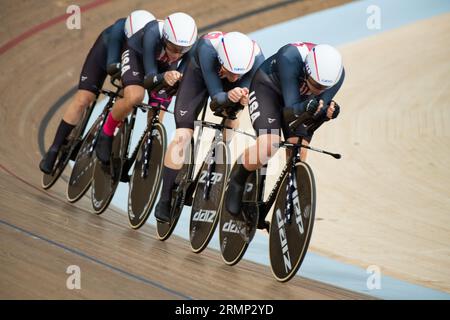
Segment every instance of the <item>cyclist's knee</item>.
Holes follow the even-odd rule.
[[[143,100],[145,95],[145,91],[143,87],[134,85],[135,86],[130,86],[126,87],[124,93],[124,97],[125,103],[129,110],[130,109],[134,106],[134,105],[142,103]]]
[[[298,137],[290,137],[286,140],[290,143],[298,143],[300,142],[300,138]]]
[[[280,143],[281,139],[279,135],[267,134],[268,135],[263,135],[258,137],[257,144],[258,142],[258,147],[263,156],[265,156],[269,158],[271,157],[277,152],[278,148],[277,144]]]
[[[188,145],[189,145],[191,138],[193,134],[193,130],[189,129],[176,129],[175,136],[170,145],[166,153],[165,160],[165,164],[170,166],[171,165],[175,167],[179,167],[184,163],[185,157],[185,153]]]
[[[175,133],[175,136],[174,141],[178,148],[179,147],[185,148],[190,141],[193,134],[193,130],[191,129],[187,129],[183,128],[181,129],[177,129]]]
[[[79,90],[75,96],[75,105],[74,103],[75,109],[76,107],[78,111],[82,111],[90,105],[95,99],[95,94],[89,91],[83,90]]]
[[[306,161],[307,155],[307,151],[309,151],[305,148],[301,148],[300,153],[300,158],[302,161]],[[309,146],[309,142],[307,140],[303,139],[302,142],[303,145]]]

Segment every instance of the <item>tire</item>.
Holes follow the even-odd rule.
[[[245,253],[251,240],[255,234],[258,217],[255,220],[249,235],[249,239],[245,240],[241,234],[245,225],[244,221],[230,214],[226,208],[225,201],[223,201],[220,216],[220,228],[219,232],[220,246],[222,258],[226,264],[231,266],[236,264],[241,260]],[[244,203],[254,203],[257,201],[259,180],[260,178],[259,171],[256,171],[248,177],[242,201]]]
[[[284,212],[286,207],[287,195],[286,191],[289,180],[289,173],[286,173],[280,186],[275,203],[270,227],[269,250],[272,273],[277,280],[281,282],[285,282],[291,279],[297,272],[306,254],[311,236],[313,228],[315,213],[316,198],[315,183],[313,173],[310,167],[305,162],[298,162],[295,169],[296,177],[295,181],[296,183],[295,190],[293,194],[294,214],[291,223],[286,223],[284,217]]]
[[[69,180],[66,192],[66,197],[69,202],[76,202],[83,196],[90,187],[94,170],[96,156],[94,150],[96,141],[97,133],[101,128],[105,115],[103,112],[96,120],[86,135],[76,156],[75,161]]]
[[[128,200],[128,217],[131,228],[138,229],[146,222],[152,210],[161,185],[161,177],[167,141],[166,130],[162,124],[156,123],[151,130],[146,132],[140,145],[136,158],[132,175],[130,180]],[[145,150],[149,139],[151,139],[151,152],[149,156],[148,173],[144,179],[141,175],[142,173],[142,168],[145,158]]]
[[[92,181],[91,196],[91,200],[94,213],[98,215],[104,212],[110,203],[113,197],[120,180],[126,149],[125,142],[126,144],[126,134],[128,130],[128,122],[126,119],[118,129],[114,137],[112,147],[111,160],[109,165],[103,165],[96,157]]]
[[[194,154],[193,139],[191,139],[191,143],[188,150],[186,152],[187,156],[189,157],[178,174],[176,179],[177,191],[172,192],[178,195],[172,198],[171,204],[172,210],[172,218],[170,223],[162,223],[157,220],[157,236],[159,240],[164,241],[170,237],[172,233],[175,228],[184,206],[184,200],[186,183],[186,179],[192,175],[192,170],[194,170]]]
[[[230,166],[228,147],[224,142],[213,143],[214,157],[212,155],[205,160],[200,170],[200,176],[195,188],[195,194],[192,207],[190,222],[190,241],[192,252],[199,253],[205,249],[210,241],[213,235],[220,217],[220,211],[222,207],[222,202],[224,197],[225,187],[229,172]],[[205,199],[206,176],[210,165],[212,165],[214,170],[208,180],[211,181],[209,192],[208,199]]]

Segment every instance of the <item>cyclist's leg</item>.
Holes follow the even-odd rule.
[[[190,143],[194,130],[194,123],[207,95],[207,89],[204,83],[200,68],[191,62],[188,66],[185,72],[178,91],[174,110],[175,116],[176,128],[175,136],[169,145],[165,157],[162,178],[163,184],[159,202],[155,211],[155,217],[160,220],[167,222],[170,218],[170,204],[171,196],[177,175],[184,163],[186,150]]]
[[[141,103],[144,98],[144,88],[138,85],[130,85],[124,88],[124,97],[116,102],[111,111],[108,115],[104,125],[99,136],[96,148],[96,154],[100,161],[107,164],[111,155],[112,146],[115,129],[127,116],[133,109],[134,105]]]
[[[130,47],[127,47],[122,56],[122,72],[121,76],[124,89],[123,99],[118,99],[112,109],[112,116],[115,120],[120,121],[124,120],[133,109],[133,106],[142,102],[145,95],[145,90],[143,86],[144,76],[143,57]]]
[[[124,70],[122,77],[122,82],[124,86],[123,98],[117,100],[107,118],[100,134],[96,147],[96,153],[98,158],[104,163],[108,163],[110,157],[114,132],[120,122],[124,120],[133,109],[133,106],[142,102],[145,95],[143,84],[144,77],[142,57],[132,49],[127,48],[122,55],[122,70]]]
[[[71,101],[62,118],[65,122],[74,126],[78,124],[81,119],[84,112],[89,105],[94,102],[96,97],[96,93],[83,89],[79,89]]]
[[[49,174],[53,169],[59,150],[73,129],[79,122],[85,110],[94,100],[99,89],[102,86],[107,74],[103,67],[106,62],[106,50],[100,36],[91,49],[85,61],[80,75],[80,79],[77,92],[66,110],[57,130],[53,143],[40,163],[40,169],[45,173]]]
[[[107,49],[105,46],[101,36],[99,36],[87,56],[80,74],[80,78],[77,92],[65,112],[63,118],[64,121],[74,126],[78,124],[86,108],[94,101],[97,94],[102,87],[107,75],[105,67],[107,58]]]
[[[280,130],[282,123],[282,116],[279,107],[283,105],[282,98],[278,92],[274,90],[270,80],[264,72],[258,71],[252,81],[250,92],[250,104],[249,108],[250,116],[253,126],[258,136],[256,144],[246,149],[243,153],[237,160],[232,170],[225,198],[227,210],[232,214],[237,215],[240,213],[242,195],[243,195],[245,183],[251,173],[265,165],[275,153],[277,149],[274,144],[280,141]]]
[[[113,119],[120,122],[124,120],[131,112],[136,104],[140,104],[143,100],[145,95],[145,91],[143,87],[139,85],[129,85],[124,88],[124,93],[123,98],[118,99],[114,105],[111,112]]]

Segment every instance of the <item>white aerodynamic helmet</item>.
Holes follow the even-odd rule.
[[[231,32],[225,34],[222,38],[220,43],[217,49],[218,53],[218,58],[221,64],[229,71],[236,74],[245,74],[252,68],[255,60],[255,47],[256,45],[249,37],[242,33],[238,32]]]
[[[127,18],[125,23],[124,30],[126,37],[129,38],[144,27],[148,22],[155,20],[155,16],[149,12],[145,10],[136,10],[131,13]]]
[[[341,76],[343,68],[342,57],[338,50],[328,44],[319,44],[312,48],[312,50],[307,54],[305,64],[307,73],[319,84],[326,87],[330,87],[336,84],[339,80]]]
[[[194,44],[197,39],[197,27],[195,22],[193,18],[187,14],[181,12],[177,12],[170,15],[164,20],[163,31],[163,38],[176,46],[190,48]]]

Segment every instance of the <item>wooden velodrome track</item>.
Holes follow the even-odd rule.
[[[100,217],[90,214],[90,199],[82,199],[73,206],[65,201],[65,182],[60,180],[48,193],[40,189],[40,173],[36,166],[41,157],[37,142],[40,123],[51,105],[75,85],[85,56],[96,37],[103,28],[136,8],[147,9],[160,18],[174,11],[186,11],[195,17],[200,28],[283,1],[190,1],[183,3],[175,1],[151,2],[132,0],[102,4],[83,13],[81,31],[66,30],[64,20],[34,33],[0,53],[1,80],[0,157],[0,237],[0,298],[58,298],[179,299],[355,299],[367,297],[297,276],[287,284],[277,284],[268,268],[245,260],[234,267],[225,266],[217,252],[209,249],[199,255],[192,253],[187,242],[174,236],[167,242],[157,241],[153,227],[147,225],[137,232],[129,229],[126,216],[111,207]],[[385,68],[399,56],[377,60],[383,53],[374,49],[385,42],[399,46],[399,38],[407,43],[410,31],[401,29],[392,35],[364,40],[364,45],[352,44],[342,48],[347,68],[353,70],[339,101],[357,112],[358,124],[350,111],[342,114],[342,125],[337,122],[318,135],[316,143],[352,156],[338,174],[320,157],[310,156],[319,182],[317,191],[326,193],[328,201],[318,203],[319,218],[311,244],[314,251],[365,267],[376,263],[389,275],[449,291],[448,258],[448,199],[449,175],[441,167],[449,162],[449,151],[442,138],[441,153],[432,159],[430,153],[425,153],[434,181],[430,183],[416,144],[432,147],[435,136],[449,137],[448,108],[435,102],[438,116],[428,114],[423,104],[432,93],[425,94],[413,105],[431,121],[436,121],[437,129],[426,130],[426,124],[420,127],[401,145],[389,140],[405,136],[409,126],[417,125],[415,118],[395,132],[393,123],[404,114],[411,103],[406,96],[395,102],[403,105],[390,122],[383,122],[385,112],[394,102],[378,94],[383,79],[381,72],[363,89],[371,90],[367,96],[354,96],[350,94],[364,75],[364,65],[378,63]],[[43,6],[35,2],[2,1],[0,16],[0,46],[36,26],[64,13],[71,1],[52,1]],[[216,25],[213,29],[250,31],[344,2],[334,1],[297,1],[232,22]],[[68,290],[66,269],[70,265],[79,265],[82,273],[82,290]],[[61,109],[51,120],[45,136],[46,146],[50,143],[61,115]],[[449,43],[443,32],[430,32],[431,23],[422,22],[429,34],[419,34]],[[422,193],[417,198],[395,187],[394,181]],[[438,201],[431,201],[422,191],[429,187],[436,196]],[[374,179],[378,179],[365,194],[361,188]],[[449,50],[447,45],[437,58],[445,60]],[[448,62],[439,74],[448,80]],[[347,181],[343,189],[330,194],[342,181]],[[418,224],[424,225],[424,231],[409,230]],[[415,208],[425,208],[428,203],[433,209],[425,213]],[[365,55],[366,46],[376,55],[370,58]],[[405,66],[402,74],[405,80],[409,70]],[[420,179],[422,186],[414,186],[414,179]],[[406,167],[396,166],[402,159],[406,162]],[[409,86],[402,84],[401,89],[407,92]],[[438,20],[443,27],[448,27],[444,20]],[[363,115],[361,107],[373,118]],[[91,1],[78,1],[83,6]],[[368,104],[368,96],[375,98]],[[391,182],[386,187],[382,181]],[[375,124],[368,121],[375,117]],[[385,167],[376,167],[381,162]]]
[[[73,206],[65,202],[65,183],[61,180],[47,193],[40,189],[40,172],[36,169],[40,156],[37,139],[39,125],[50,105],[76,84],[81,66],[87,52],[100,31],[105,27],[136,8],[146,8],[160,18],[174,11],[187,11],[195,17],[200,27],[278,2],[274,1],[188,1],[183,4],[177,1],[148,2],[144,1],[115,1],[86,11],[82,16],[82,29],[78,31],[67,31],[64,21],[35,34],[0,56],[2,66],[1,167],[0,203],[1,207],[0,298],[125,298],[176,299],[181,298],[208,299],[242,299],[359,298],[363,296],[299,277],[286,285],[276,283],[267,267],[244,261],[234,268],[225,266],[217,252],[208,249],[200,255],[192,253],[187,242],[174,237],[167,242],[157,241],[153,227],[146,226],[137,232],[130,229],[124,215],[109,209],[101,218],[89,213],[90,202],[85,199]],[[51,2],[43,6],[34,2],[20,2],[2,3],[2,44],[34,26],[65,13],[70,1]],[[245,32],[344,1],[331,1],[318,5],[306,0],[222,27],[229,29],[237,28]],[[68,265],[79,265],[82,277],[82,290],[67,290],[66,285]],[[60,111],[51,122],[45,138],[48,142],[61,115]],[[227,14],[223,14],[224,10],[217,9],[225,5]],[[80,1],[82,6],[90,1]]]

